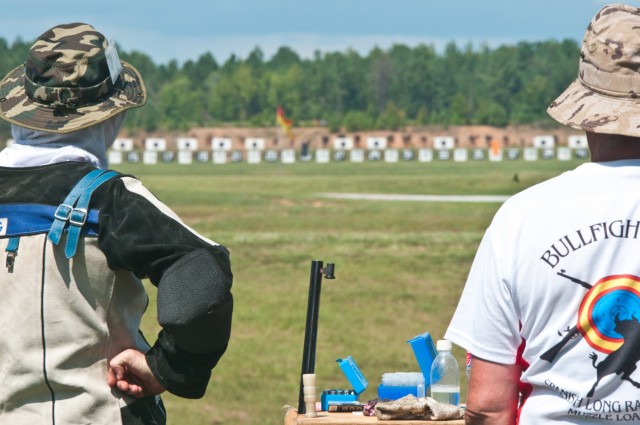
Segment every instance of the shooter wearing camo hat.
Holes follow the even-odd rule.
[[[640,416],[636,401],[640,381],[636,369],[640,356],[640,262],[640,121],[640,8],[613,3],[602,8],[591,20],[582,43],[578,77],[548,108],[548,113],[559,122],[575,129],[585,131],[592,161],[515,195],[502,205],[485,234],[477,252],[462,295],[445,337],[473,354],[466,412],[466,424],[480,424],[615,423],[640,424]]]
[[[165,425],[166,414],[159,395],[166,390],[180,397],[197,398],[204,396],[212,370],[226,350],[230,336],[233,301],[231,292],[232,278],[228,249],[196,233],[134,178],[108,169],[106,151],[116,138],[128,109],[141,106],[146,102],[146,90],[138,70],[119,59],[114,45],[88,24],[77,23],[56,26],[37,38],[24,63],[10,72],[0,83],[0,117],[10,122],[15,143],[0,152],[0,250],[7,266],[0,270],[0,318],[4,331],[0,333],[0,424],[45,424]],[[147,278],[157,287],[157,318],[162,330],[151,348],[139,331],[140,320],[149,300],[140,279]]]
[[[109,43],[104,36],[88,24],[68,24],[52,28],[39,37],[29,51],[25,63],[12,70],[0,83],[0,114],[5,120],[27,128],[58,133],[66,133],[94,125],[130,108],[143,106],[146,101],[146,90],[141,76],[133,66],[119,60],[115,46]]]
[[[638,8],[619,4],[604,7],[593,19],[586,31],[581,48],[578,77],[550,106],[547,111],[551,117],[570,127],[590,132],[640,136],[640,32],[638,26],[640,20]]]

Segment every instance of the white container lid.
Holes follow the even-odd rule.
[[[438,340],[437,343],[437,351],[451,351],[452,349],[452,345],[451,341],[447,340]]]
[[[382,376],[382,385],[391,386],[416,386],[421,384],[424,385],[425,380],[422,372],[396,372],[392,373],[384,373]]]

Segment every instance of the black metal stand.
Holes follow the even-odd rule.
[[[306,413],[306,409],[304,399],[302,375],[307,374],[313,374],[315,369],[316,341],[317,337],[320,297],[323,272],[326,279],[334,279],[334,264],[328,263],[325,269],[323,269],[323,262],[318,260],[313,260],[311,266],[308,301],[302,364],[302,368],[300,378],[298,413],[302,414]]]

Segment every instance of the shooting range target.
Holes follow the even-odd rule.
[[[628,320],[640,321],[640,278],[629,275],[617,275],[606,277],[598,281],[586,294],[579,309],[578,322],[578,329],[590,346],[597,350],[608,354],[618,349],[624,342],[623,336],[616,331],[617,322]]]

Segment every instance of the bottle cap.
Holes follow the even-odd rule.
[[[447,340],[438,340],[437,343],[437,351],[451,351],[452,349],[452,345],[451,341]]]

